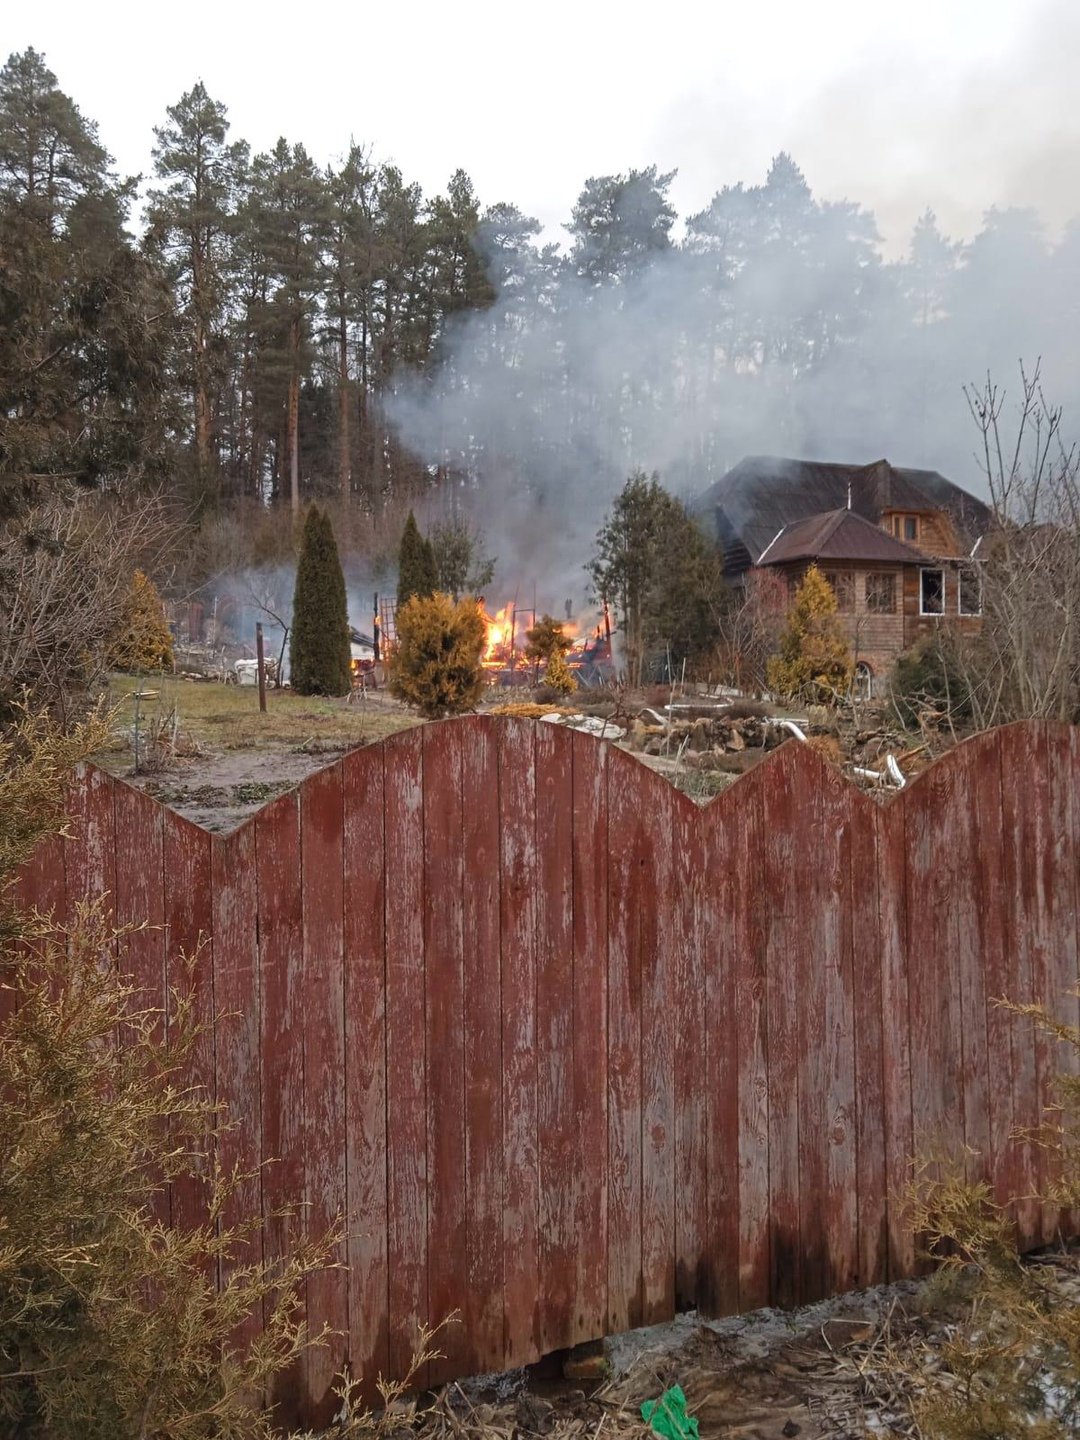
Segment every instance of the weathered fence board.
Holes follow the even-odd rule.
[[[959,746],[884,808],[857,792],[809,749],[790,742],[703,810],[626,755],[588,737],[528,720],[475,717],[398,735],[323,770],[230,836],[212,836],[93,768],[72,784],[71,837],[47,846],[19,884],[22,900],[62,916],[101,895],[121,925],[149,924],[120,943],[116,959],[167,1025],[191,962],[195,1016],[207,1027],[191,1054],[186,1078],[227,1105],[236,1126],[222,1140],[218,1161],[243,1175],[224,1220],[264,1219],[252,1244],[270,1260],[340,1220],[342,1262],[307,1282],[308,1322],[340,1332],[285,1379],[284,1399],[298,1415],[325,1419],[332,1377],[344,1362],[366,1380],[407,1371],[419,1324],[460,1312],[427,1379],[526,1363],[545,1351],[664,1317],[693,1304],[715,1314],[801,1301],[915,1272],[918,1261],[901,1200],[916,1151],[960,1162],[1013,1205],[1023,1245],[1036,1246],[1077,1221],[1031,1200],[1048,1162],[1014,1131],[1038,1123],[1057,1069],[1076,1059],[996,1001],[1040,1002],[1075,1024],[1080,894],[1080,734],[1037,722],[991,732]],[[206,1180],[174,1183],[159,1212],[183,1225],[204,1213]]]

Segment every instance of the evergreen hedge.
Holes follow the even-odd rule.
[[[351,690],[351,653],[345,582],[330,518],[316,506],[311,506],[306,515],[297,570],[290,641],[290,681],[295,692],[306,695],[343,696]]]

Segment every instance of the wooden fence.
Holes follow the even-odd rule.
[[[209,834],[101,771],[87,768],[72,789],[72,838],[47,847],[26,883],[28,898],[62,913],[83,897],[108,894],[117,919],[156,925],[129,941],[124,960],[154,1004],[164,1005],[180,954],[203,941],[195,976],[200,1014],[212,1024],[193,1059],[193,1075],[226,1103],[237,1126],[222,1143],[224,1165],[263,1169],[237,1196],[237,1212],[267,1214],[300,1197],[312,1232],[345,1215],[344,1267],[309,1281],[309,1322],[341,1331],[341,1339],[306,1358],[296,1386],[307,1414],[324,1413],[328,1387],[346,1357],[354,1374],[403,1371],[420,1321],[461,1312],[430,1378],[517,1366],[561,1346],[663,1319],[693,1305],[712,1315],[796,1303],[914,1272],[916,1248],[897,1200],[915,1150],[938,1145],[990,1179],[999,1198],[1030,1195],[1045,1159],[1010,1135],[1037,1121],[1060,1057],[1048,1041],[992,1003],[996,996],[1043,1000],[1075,1022],[1080,791],[1080,733],[1035,723],[994,731],[957,747],[884,808],[858,792],[808,748],[790,741],[702,810],[625,752],[541,722],[475,717],[412,730],[344,757],[225,837]],[[1026,1247],[1052,1238],[1059,1216],[1024,1198],[1015,1207]],[[203,1192],[189,1183],[168,1198],[175,1223],[199,1214]],[[265,1255],[285,1253],[295,1221],[266,1219]]]

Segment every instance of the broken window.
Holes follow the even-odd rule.
[[[981,574],[976,566],[962,566],[959,571],[958,581],[959,593],[959,611],[960,615],[975,616],[982,615]]]
[[[944,611],[944,572],[940,569],[923,569],[920,573],[920,615],[942,615]]]
[[[855,580],[854,573],[849,570],[839,572],[830,572],[827,577],[836,597],[838,611],[842,613],[853,613],[855,608]]]
[[[866,608],[869,613],[879,615],[894,614],[896,607],[896,575],[889,572],[869,572],[866,576],[865,586]]]

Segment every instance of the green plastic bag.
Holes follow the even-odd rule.
[[[641,1412],[643,1420],[649,1423],[653,1432],[667,1440],[698,1440],[699,1431],[697,1419],[687,1413],[686,1398],[681,1386],[676,1385],[666,1390],[657,1400],[643,1402]]]

